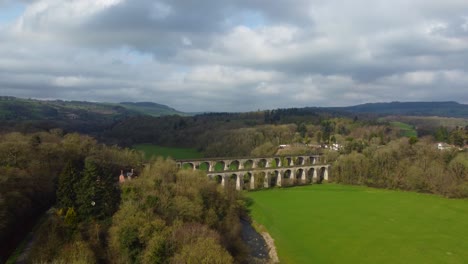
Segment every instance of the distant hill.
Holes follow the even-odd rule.
[[[450,101],[448,102],[401,102],[379,103],[370,103],[346,107],[333,107],[328,109],[338,110],[355,113],[370,113],[382,115],[391,115],[430,116],[453,117],[468,118],[468,105]]]
[[[133,110],[138,112],[144,114],[152,116],[173,115],[175,114],[180,115],[188,115],[184,113],[176,110],[165,105],[160,104],[151,102],[122,102],[118,105],[120,105],[130,110]]]
[[[102,103],[79,101],[46,100],[24,99],[6,96],[0,96],[0,117],[1,127],[8,131],[10,125],[12,131],[28,131],[38,129],[48,129],[58,127],[67,130],[93,134],[93,133],[107,128],[116,122],[132,116],[145,115],[155,116],[172,115],[185,115],[185,114],[167,106],[159,104],[146,102],[142,103]]]

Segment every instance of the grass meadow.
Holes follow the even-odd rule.
[[[195,149],[191,148],[185,148],[165,147],[149,144],[139,144],[132,147],[132,148],[143,152],[145,156],[145,159],[149,160],[153,157],[161,156],[166,157],[170,157],[174,159],[192,159],[201,158],[204,156]]]
[[[417,137],[417,132],[414,128],[414,127],[408,124],[397,121],[390,122],[390,123],[393,127],[397,127],[400,128],[401,132],[401,135],[407,137]]]
[[[274,239],[281,263],[291,264],[312,263],[381,263],[423,264],[438,263],[468,263],[468,200],[454,200],[432,195],[408,192],[383,190],[357,186],[349,186],[333,184],[323,184],[289,188],[275,189],[245,193],[252,199],[251,214],[254,220],[265,227]]]

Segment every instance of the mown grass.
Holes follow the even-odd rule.
[[[267,228],[275,241],[281,263],[295,264],[310,263],[422,263],[426,264],[437,263],[468,263],[468,200],[451,200],[436,196],[416,193],[384,190],[362,187],[331,184],[324,184],[246,193],[254,202],[251,208],[254,220]]]
[[[166,157],[170,157],[174,159],[194,159],[203,157],[202,153],[198,152],[196,149],[190,148],[165,147],[149,144],[139,144],[132,147],[132,148],[143,152],[145,156],[145,159],[149,160],[153,157],[161,156]]]
[[[396,127],[398,127],[401,131],[401,135],[407,137],[417,137],[417,132],[414,128],[414,127],[408,124],[396,121],[394,122],[390,122],[391,126]]]

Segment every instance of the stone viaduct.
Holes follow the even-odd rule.
[[[215,179],[222,185],[231,184],[235,184],[237,190],[248,189],[268,188],[274,186],[285,186],[297,184],[318,183],[328,179],[329,169],[330,165],[326,164],[322,159],[323,157],[319,155],[303,155],[299,156],[281,156],[252,158],[248,157],[234,158],[218,158],[204,159],[176,160],[177,166],[181,168],[206,171],[209,178]]]

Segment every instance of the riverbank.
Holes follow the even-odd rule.
[[[269,234],[263,227],[255,223],[251,223],[247,220],[241,219],[242,229],[242,238],[248,246],[250,250],[249,255],[249,263],[254,264],[270,264],[279,263],[279,260],[276,251],[273,238]]]

